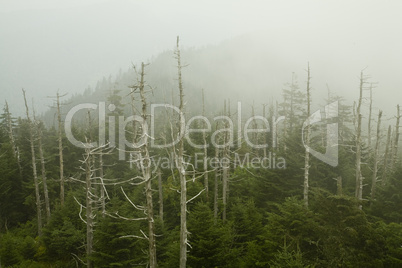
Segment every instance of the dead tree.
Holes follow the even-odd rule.
[[[374,199],[375,197],[376,185],[377,181],[378,165],[379,159],[378,161],[379,148],[380,140],[381,122],[382,112],[380,109],[378,116],[377,127],[376,138],[376,142],[374,150],[373,160],[374,162],[372,180],[371,195],[371,199]]]
[[[309,171],[310,167],[309,162],[309,149],[308,149],[310,145],[310,104],[311,100],[310,93],[311,88],[310,87],[310,70],[309,65],[308,63],[307,76],[308,74],[307,81],[307,126],[307,130],[305,144],[306,148],[305,153],[304,177],[303,197],[306,208],[308,205],[309,185]]]
[[[164,215],[163,198],[163,189],[162,178],[162,174],[160,170],[158,170],[158,175],[157,173],[158,179],[158,183],[159,201],[159,216],[162,224],[163,226],[164,220]]]
[[[217,223],[218,211],[218,206],[219,188],[219,180],[220,172],[219,168],[217,168],[215,169],[214,186],[214,210],[214,221],[215,225]],[[215,147],[215,158],[218,159],[219,159],[219,148],[217,147]]]
[[[269,104],[262,104],[263,108],[263,118],[266,118],[266,106]],[[263,154],[265,160],[267,157],[267,146],[264,146],[263,149]],[[267,142],[267,137],[266,132],[263,132],[263,142],[264,140],[263,144],[266,144]]]
[[[26,94],[24,89],[22,89],[25,105],[27,118],[29,129],[29,137],[31,149],[32,163],[35,190],[36,204],[38,227],[38,235],[41,236],[42,232],[42,223],[41,206],[41,202],[39,186],[39,182],[37,174],[36,160],[35,151],[35,143],[34,145],[35,139],[35,132],[33,124],[30,118],[29,111],[26,99]]]
[[[398,150],[399,136],[400,118],[401,117],[400,112],[400,107],[401,106],[397,105],[397,112],[395,130],[395,135],[393,145],[391,152],[391,165],[390,170],[392,171],[397,161],[398,153],[397,155]]]
[[[85,195],[85,205],[81,204],[75,197],[75,201],[79,204],[80,208],[79,218],[86,224],[86,264],[87,268],[93,268],[92,258],[94,243],[94,230],[96,223],[95,218],[100,206],[101,199],[97,193],[95,186],[100,185],[101,187],[105,187],[103,180],[96,176],[96,169],[94,159],[95,155],[100,154],[104,154],[103,150],[106,148],[106,145],[102,145],[98,147],[94,147],[91,143],[92,142],[91,138],[85,137],[86,144],[83,156],[83,160],[80,161],[82,165],[80,168],[83,172],[86,180],[82,180],[71,177],[70,180],[82,183],[84,185]],[[91,131],[91,117],[89,109],[87,112],[88,124],[88,130]],[[85,219],[81,216],[83,209],[85,209]]]
[[[48,192],[47,181],[46,171],[44,154],[43,151],[42,139],[43,133],[42,129],[43,125],[42,123],[37,121],[35,114],[35,110],[33,108],[33,114],[34,118],[37,128],[37,135],[39,155],[41,164],[42,180],[44,192],[45,205],[47,220],[47,222],[49,222],[51,215],[50,204]]]
[[[204,176],[204,186],[206,190],[206,198],[207,202],[209,201],[209,197],[208,172],[208,165],[207,161],[208,157],[208,148],[207,150],[208,145],[206,139],[206,133],[204,130],[202,133],[204,147],[203,145],[204,154],[204,158],[203,167],[205,173]],[[203,110],[202,114],[204,118],[205,116],[205,99],[204,88],[202,91],[202,96]]]
[[[253,119],[252,120],[252,126],[254,130],[257,130],[258,126],[257,122],[255,118],[256,114],[255,113],[255,108],[254,101],[251,108],[251,115]],[[257,131],[253,131],[253,134],[254,144],[258,144],[259,142],[259,136]],[[255,148],[253,148],[255,156],[258,157],[259,157],[259,147]]]
[[[13,124],[7,101],[6,100],[4,109],[5,111],[5,116],[7,127],[7,133],[9,137],[12,148],[13,155],[16,160],[18,166],[20,178],[22,178],[22,170],[21,163],[19,155],[19,151],[15,141],[13,130]]]
[[[102,150],[99,154],[99,176],[101,184],[100,187],[100,196],[102,213],[102,217],[105,217],[106,211],[106,197],[105,192],[106,194],[104,183],[104,173],[103,164],[104,166],[103,157],[103,152]]]
[[[59,151],[60,177],[60,200],[61,206],[64,206],[64,196],[65,198],[64,187],[65,182],[64,179],[64,172],[63,153],[62,132],[61,108],[60,100],[60,96],[58,92],[57,95],[57,101],[56,99],[57,104],[57,108],[58,128],[58,147]]]
[[[356,144],[356,166],[355,175],[356,181],[355,196],[358,200],[362,200],[363,180],[363,178],[361,172],[361,145],[362,119],[361,109],[363,96],[363,89],[365,81],[365,79],[362,71],[361,73],[359,90],[360,90],[359,98],[356,110],[357,123],[356,136],[355,142]]]
[[[141,181],[137,184],[144,184],[146,201],[146,206],[143,210],[147,216],[148,226],[148,236],[145,236],[149,243],[149,267],[153,268],[157,267],[156,251],[155,228],[153,207],[152,186],[152,168],[151,163],[152,163],[149,151],[150,145],[149,141],[148,126],[147,122],[149,117],[147,113],[148,105],[146,97],[146,88],[147,86],[145,80],[145,64],[141,62],[141,71],[136,85],[130,86],[131,90],[131,105],[133,114],[136,110],[135,105],[135,97],[132,95],[138,90],[140,97],[141,105],[141,120],[139,120],[140,126],[142,133],[140,140],[137,140],[136,126],[133,124],[132,148],[136,150],[130,154],[134,154],[138,157],[133,161],[137,162],[137,166],[142,175],[137,178]],[[159,186],[160,202],[163,196],[161,196],[162,186],[161,176],[159,171]],[[162,219],[163,217],[163,203],[159,203],[162,210]]]
[[[155,228],[154,224],[153,211],[152,187],[151,182],[152,175],[151,172],[151,161],[149,152],[149,148],[148,133],[144,133],[142,137],[143,141],[142,140],[141,152],[142,156],[140,162],[143,179],[145,183],[146,207],[148,226],[149,253],[149,267],[154,268],[157,266],[156,255]],[[145,80],[144,82],[145,69],[144,71],[145,66],[142,62],[141,67],[140,82],[138,87],[140,92],[141,99],[142,105],[142,123],[141,127],[144,132],[147,128],[147,103],[145,95]]]
[[[370,152],[371,150],[371,129],[372,113],[372,92],[373,86],[371,83],[370,88],[370,98],[369,109],[368,126],[368,148]]]
[[[385,185],[387,180],[388,164],[389,151],[390,147],[391,137],[391,127],[389,124],[388,131],[386,145],[385,149],[383,165],[383,170],[381,179],[383,187]]]
[[[184,142],[183,138],[180,138],[178,144],[178,151],[176,160],[180,181],[180,196],[181,194],[180,203],[181,209],[180,213],[181,217],[180,226],[180,268],[185,268],[187,260],[187,246],[188,242],[187,219],[186,215],[187,211],[187,190],[186,171],[184,163]],[[179,37],[177,37],[177,42],[176,49],[175,53],[177,61],[178,76],[179,96],[179,108],[180,112],[179,125],[179,130],[178,128],[179,135],[185,132],[184,124],[180,124],[184,121],[184,91],[182,79],[182,68],[180,51],[179,46]]]
[[[93,193],[92,184],[91,180],[93,175],[92,174],[94,171],[92,165],[91,149],[89,147],[85,149],[85,158],[84,158],[86,185],[85,183],[86,199],[86,235],[87,241],[86,245],[87,263],[87,268],[91,268],[93,267],[92,263],[91,258],[93,251],[93,247],[94,219],[95,217],[93,209],[93,199],[92,201]]]
[[[227,209],[228,189],[229,169],[229,163],[227,163],[229,159],[229,148],[230,150],[229,143],[228,132],[226,131],[223,136],[223,142],[222,157],[223,161],[221,161],[222,165],[222,200],[223,206],[222,219],[225,223],[226,219]],[[224,107],[224,115],[229,117],[230,119],[230,111],[226,109],[226,102],[225,100]],[[228,123],[226,119],[224,125],[226,130],[228,129]]]

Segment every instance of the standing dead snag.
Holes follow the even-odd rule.
[[[106,199],[105,192],[106,194],[104,183],[104,175],[103,164],[104,166],[103,157],[104,154],[102,150],[99,154],[99,177],[101,185],[100,186],[100,196],[102,212],[102,217],[105,217],[106,211]]]
[[[151,161],[149,153],[149,139],[147,131],[147,103],[145,95],[145,84],[144,77],[145,73],[144,68],[144,62],[141,65],[141,75],[139,87],[142,105],[142,118],[141,127],[144,132],[143,137],[143,143],[141,147],[141,154],[142,154],[140,162],[143,176],[143,180],[145,181],[145,190],[146,198],[148,227],[149,253],[149,264],[151,268],[155,268],[157,266],[156,255],[155,228],[154,224],[153,211],[152,187],[151,182],[152,175],[151,172]]]
[[[104,144],[98,147],[94,147],[91,143],[92,143],[91,135],[89,133],[89,138],[85,136],[85,151],[83,155],[83,160],[80,161],[83,165],[79,168],[84,172],[85,180],[81,180],[74,178],[69,178],[73,181],[81,182],[84,186],[85,192],[85,205],[81,204],[76,198],[75,200],[80,206],[80,211],[79,215],[81,220],[86,224],[86,258],[87,256],[86,266],[89,268],[93,268],[92,258],[94,243],[94,228],[96,224],[95,220],[98,208],[101,207],[99,203],[103,201],[97,194],[95,186],[100,185],[100,187],[105,187],[102,177],[96,177],[96,169],[94,159],[96,154],[106,154],[102,151],[108,146]],[[91,117],[89,109],[87,112],[88,124],[88,130],[91,131]],[[85,211],[85,221],[81,214],[84,207]],[[99,178],[100,182],[96,182]]]
[[[268,106],[268,104],[262,104],[263,108],[263,118],[266,118],[266,106]],[[263,144],[267,144],[267,136],[265,130],[263,133]],[[267,146],[264,146],[263,149],[263,154],[265,160],[267,157]],[[273,112],[270,114],[273,115]],[[273,108],[272,105],[271,108]]]
[[[218,185],[220,173],[219,167],[215,169],[214,186],[214,221],[215,225],[217,223],[218,211],[218,200],[219,190]],[[218,159],[219,159],[219,148],[215,146],[215,158]]]
[[[389,124],[388,131],[386,145],[385,149],[383,166],[383,170],[381,180],[382,180],[382,184],[383,186],[385,185],[387,180],[388,162],[389,152],[391,137],[391,127]]]
[[[375,197],[376,185],[377,181],[378,165],[378,158],[380,138],[380,130],[381,122],[382,112],[380,109],[378,116],[377,127],[376,142],[374,150],[374,154],[373,159],[374,163],[372,180],[371,195],[371,199],[374,199]]]
[[[85,186],[86,194],[86,219],[87,243],[86,247],[87,259],[87,267],[89,268],[93,267],[92,264],[91,258],[93,250],[93,232],[94,223],[93,221],[95,217],[92,206],[93,206],[92,197],[92,173],[93,171],[91,165],[93,163],[91,158],[91,150],[88,146],[85,150],[85,156],[84,160],[85,168],[85,174],[86,182]],[[89,110],[88,113],[89,115]]]
[[[186,173],[184,161],[184,141],[181,137],[178,144],[178,151],[176,160],[180,181],[180,196],[181,194],[180,203],[180,219],[180,268],[185,268],[187,260],[187,245],[188,241],[187,236],[188,236],[187,225],[187,219],[186,215],[187,211],[187,188]],[[177,37],[177,41],[175,54],[177,61],[178,76],[179,96],[179,109],[180,113],[179,118],[179,136],[185,131],[183,122],[184,120],[184,91],[182,79],[182,68],[180,51],[179,46],[179,37]]]
[[[371,84],[370,87],[370,100],[369,109],[368,126],[368,148],[370,152],[371,150],[371,129],[372,113],[372,94],[373,84]]]
[[[310,74],[310,70],[309,65],[308,63],[307,76],[308,74],[307,81],[307,131],[305,143],[306,148],[305,153],[304,179],[303,196],[306,208],[308,206],[308,202],[309,182],[309,167],[310,169],[309,162],[309,149],[308,149],[310,145],[310,101],[311,103],[310,96],[310,89],[311,91],[310,84],[310,78],[311,80]]]
[[[204,186],[206,190],[206,198],[207,202],[209,201],[209,197],[208,172],[208,166],[207,161],[208,157],[207,153],[208,153],[207,147],[208,147],[206,139],[206,133],[204,130],[202,134],[203,140],[204,147],[203,145],[204,153],[204,157],[203,168],[205,173],[204,176]],[[202,91],[202,99],[203,109],[202,116],[205,117],[205,99],[204,88]]]
[[[397,105],[397,114],[396,118],[395,135],[393,144],[393,148],[391,150],[391,165],[390,170],[392,171],[396,162],[397,162],[397,156],[399,139],[399,135],[400,119],[401,118],[400,111],[400,107],[401,106]]]
[[[358,200],[362,200],[363,182],[363,178],[361,172],[361,145],[362,119],[361,108],[363,96],[363,89],[365,81],[365,77],[361,71],[359,91],[360,89],[359,99],[356,110],[356,123],[357,121],[356,138],[355,140],[356,144],[356,168],[355,173],[356,183],[355,192],[355,196]]]
[[[42,129],[43,125],[42,123],[37,121],[36,118],[35,114],[35,110],[33,108],[33,114],[35,123],[36,123],[37,128],[38,142],[38,147],[40,160],[41,164],[42,178],[43,187],[44,191],[45,205],[46,210],[47,222],[49,222],[51,214],[50,209],[50,204],[48,192],[47,181],[45,162],[43,151],[42,138],[43,133]]]
[[[135,99],[133,95],[137,89],[139,91],[140,99],[142,105],[141,112],[141,120],[138,120],[142,133],[139,142],[136,138],[137,134],[134,124],[133,127],[133,144],[132,148],[139,149],[136,151],[137,159],[137,166],[142,174],[143,175],[137,178],[141,180],[140,184],[144,183],[146,202],[146,206],[143,210],[147,216],[148,226],[148,237],[145,236],[149,243],[149,267],[153,268],[157,267],[155,231],[155,225],[153,209],[152,186],[152,164],[149,150],[150,146],[149,141],[148,126],[147,122],[149,117],[147,113],[148,105],[146,98],[146,93],[145,89],[147,85],[144,80],[145,76],[145,64],[141,62],[141,68],[140,79],[137,78],[137,84],[133,86],[130,86],[131,90],[131,102],[132,112],[136,111],[134,101]],[[163,205],[161,202],[161,207],[163,211]],[[161,176],[160,178],[160,188],[161,186]],[[161,195],[161,188],[159,193]],[[163,218],[163,212],[162,213]]]
[[[226,219],[227,205],[228,181],[229,173],[228,175],[229,170],[228,163],[227,164],[226,162],[222,164],[222,205],[223,203],[222,219],[225,223]],[[228,132],[226,131],[223,137],[222,159],[228,160],[228,144],[227,146],[228,140]],[[226,101],[225,99],[224,106],[224,114],[225,118],[228,114],[227,113],[226,105]],[[226,119],[224,125],[226,130],[227,128],[228,128],[228,123]]]
[[[104,151],[109,144],[104,144],[98,147],[94,147],[90,144],[92,140],[85,137],[86,147],[83,156],[83,160],[80,160],[81,164],[80,169],[83,171],[84,181],[70,176],[70,180],[81,183],[85,191],[85,205],[82,204],[74,197],[80,208],[79,216],[86,226],[86,252],[87,260],[85,264],[88,268],[93,268],[92,258],[94,243],[94,229],[96,225],[95,219],[99,208],[101,207],[102,198],[97,193],[96,186],[100,185],[100,187],[104,188],[106,196],[108,196],[105,186],[106,185],[101,177],[96,177],[96,168],[93,159],[96,155],[105,155],[110,153]],[[82,215],[83,209],[85,209],[85,220]],[[114,185],[120,184],[118,182],[111,183],[109,184]],[[88,119],[90,122],[90,113],[88,110]],[[107,213],[102,210],[102,215]]]
[[[14,158],[16,159],[19,171],[19,175],[21,179],[22,177],[22,169],[20,160],[18,146],[17,148],[13,132],[13,124],[7,101],[6,100],[4,109],[5,113],[5,117],[7,126],[7,133],[9,137],[12,148]]]
[[[22,89],[25,104],[26,112],[29,128],[30,142],[32,159],[32,163],[34,182],[35,187],[36,205],[37,212],[38,228],[38,235],[41,236],[42,232],[42,224],[41,207],[41,203],[39,187],[39,183],[37,174],[36,159],[35,155],[34,134],[34,127],[32,122],[30,118],[28,106],[27,104],[25,91],[26,90]]]
[[[65,197],[64,190],[64,173],[63,168],[64,170],[63,157],[63,153],[62,134],[62,127],[60,101],[60,96],[58,92],[57,95],[57,108],[58,128],[58,141],[59,153],[60,173],[60,198],[61,206],[65,205],[64,204],[64,195]]]
[[[164,214],[163,201],[163,189],[162,178],[162,174],[160,170],[158,170],[158,175],[157,173],[158,178],[158,182],[159,200],[159,216],[162,224],[163,226],[164,221],[164,217],[163,212]]]

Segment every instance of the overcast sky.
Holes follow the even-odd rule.
[[[96,82],[104,76],[115,75],[120,69],[127,70],[132,62],[137,63],[151,58],[160,52],[174,47],[176,35],[181,35],[182,47],[200,47],[210,44],[216,44],[239,35],[252,32],[268,38],[283,39],[288,43],[292,35],[297,36],[297,40],[305,39],[307,45],[322,58],[322,64],[328,59],[336,60],[337,55],[330,55],[331,47],[323,48],[319,45],[344,46],[348,54],[340,55],[339,68],[353,67],[352,71],[357,77],[361,68],[368,67],[375,80],[383,84],[378,98],[385,100],[389,98],[391,105],[402,99],[402,18],[402,1],[304,1],[300,0],[288,1],[236,1],[232,0],[214,1],[190,1],[178,0],[174,1],[100,0],[36,0],[0,0],[0,108],[6,99],[13,105],[12,113],[21,115],[21,107],[14,104],[22,102],[21,88],[26,89],[29,95],[42,105],[37,109],[42,111],[46,108],[43,104],[52,102],[45,97],[55,95],[56,91],[73,93],[83,91],[88,85],[93,87]],[[309,55],[300,55],[299,60],[305,65]],[[319,53],[324,51],[329,54]]]

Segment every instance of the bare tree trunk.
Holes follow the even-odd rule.
[[[268,147],[264,146],[263,151],[264,161],[267,157],[267,148]],[[267,137],[266,132],[263,132],[263,142],[264,140],[263,144],[267,144]],[[263,117],[266,118],[266,108],[267,104],[263,104]]]
[[[293,122],[295,114],[294,107],[294,100],[293,98],[295,97],[294,94],[296,88],[295,81],[295,74],[296,73],[292,72],[292,82],[291,86],[290,103],[290,116],[289,114],[290,120],[290,132],[293,132]]]
[[[310,96],[310,69],[308,64],[308,66],[307,75],[308,73],[307,82],[307,131],[305,143],[306,146],[305,155],[304,178],[304,183],[303,196],[306,208],[307,207],[308,207],[309,184],[309,167],[310,169],[309,162],[309,150],[308,150],[310,143],[310,122],[309,124],[310,118],[310,101],[311,103]]]
[[[183,162],[184,152],[184,147],[183,140],[181,137],[178,145],[177,166],[179,172],[180,182],[180,192],[181,196],[180,201],[181,210],[180,237],[180,268],[185,268],[187,260],[187,244],[188,242],[187,219],[186,215],[187,211],[187,196],[186,173],[185,166]],[[178,79],[180,99],[179,104],[180,115],[179,132],[179,136],[184,131],[183,127],[181,123],[184,115],[184,92],[182,80],[182,76],[181,69],[182,69],[180,52],[179,45],[179,37],[177,37],[177,43],[176,56],[178,63],[177,67],[178,69]]]
[[[386,183],[387,179],[388,163],[389,151],[391,139],[391,126],[389,126],[388,131],[386,145],[384,156],[383,168],[382,179],[382,185],[384,186]]]
[[[223,140],[223,144],[225,145],[223,149],[223,159],[225,159],[223,163],[222,170],[222,202],[223,204],[222,219],[225,223],[226,220],[227,202],[227,198],[228,178],[228,167],[226,161],[228,158],[228,147],[226,144],[228,141],[228,134],[226,130],[224,136]],[[225,117],[227,115],[226,111],[226,100],[224,103],[224,113]],[[228,127],[227,123],[225,123],[225,129],[229,128]]]
[[[60,173],[60,198],[61,206],[64,206],[64,196],[65,198],[64,189],[64,174],[63,167],[64,169],[63,158],[63,153],[62,134],[62,124],[61,117],[60,100],[60,96],[58,92],[57,95],[57,107],[58,127],[58,141],[59,153]]]
[[[376,185],[377,181],[378,165],[378,155],[380,139],[380,131],[381,123],[382,111],[380,110],[378,115],[376,140],[376,144],[375,144],[373,160],[374,161],[373,174],[372,180],[371,195],[371,199],[374,199],[375,197]]]
[[[206,190],[206,197],[207,203],[209,200],[209,194],[208,175],[208,162],[207,164],[208,154],[206,137],[206,133],[204,130],[203,132],[204,156],[203,168],[205,173],[204,174],[204,186]],[[204,88],[202,91],[203,110],[203,117],[205,117],[205,101]]]
[[[37,127],[38,135],[38,147],[41,164],[42,178],[42,180],[44,191],[45,205],[47,218],[47,222],[49,222],[51,215],[50,204],[48,192],[47,181],[45,162],[43,151],[42,140],[42,134],[43,136],[42,130],[40,124],[38,124],[38,129]],[[34,116],[34,120],[36,120],[35,115]]]
[[[7,128],[7,131],[10,141],[12,147],[13,155],[15,158],[16,159],[19,171],[20,178],[22,178],[22,169],[19,155],[18,148],[17,148],[14,136],[13,131],[12,121],[11,114],[9,111],[9,107],[7,101],[5,103],[5,112]]]
[[[214,220],[215,224],[217,223],[218,211],[218,202],[219,190],[218,186],[219,180],[219,169],[215,169],[214,187]],[[217,147],[215,147],[215,158],[218,159],[219,159],[219,148]]]
[[[372,113],[372,84],[370,87],[370,99],[369,110],[368,127],[368,148],[370,152],[371,150],[371,129]]]
[[[162,226],[164,222],[164,214],[163,197],[163,189],[162,178],[162,174],[160,170],[158,170],[158,179],[159,197],[159,215],[161,220]]]
[[[103,160],[103,151],[100,151],[99,156],[99,177],[101,182],[100,189],[100,194],[102,213],[102,217],[105,217],[106,209],[106,201],[104,179]]]
[[[93,221],[94,217],[93,213],[92,204],[93,203],[91,197],[92,185],[91,181],[92,177],[92,173],[91,162],[92,164],[91,155],[91,150],[89,147],[84,150],[86,151],[85,155],[85,159],[86,189],[86,233],[87,243],[86,247],[87,259],[87,268],[91,268],[93,267],[91,259],[93,250]],[[88,113],[89,115],[89,110]]]
[[[357,120],[356,146],[356,173],[355,175],[356,179],[356,183],[355,196],[358,200],[362,200],[362,192],[363,184],[362,180],[363,180],[361,172],[361,128],[362,122],[361,124],[362,119],[361,110],[362,99],[364,79],[363,74],[363,72],[361,72],[360,83],[360,94],[356,112]]]
[[[258,127],[257,121],[255,119],[255,108],[254,101],[252,107],[251,115],[253,119],[252,122],[252,126],[255,131]],[[258,145],[259,143],[259,136],[257,131],[253,132],[253,137],[254,141],[253,142]],[[259,148],[253,148],[254,152],[256,157],[259,157]]]
[[[142,152],[141,163],[141,167],[145,183],[145,189],[147,209],[148,230],[149,248],[149,262],[150,268],[154,268],[157,266],[156,255],[155,229],[154,223],[153,208],[152,190],[151,179],[152,178],[151,169],[149,150],[148,136],[144,134],[144,143],[141,148]],[[139,88],[141,97],[142,105],[142,128],[143,130],[147,129],[147,104],[145,94],[145,83],[144,79],[145,71],[145,66],[143,62],[141,65],[141,78]]]
[[[400,118],[400,107],[401,106],[397,105],[397,113],[395,131],[395,135],[394,140],[393,147],[391,155],[391,166],[390,170],[392,171],[397,160],[398,154],[397,155],[398,149],[399,136]]]
[[[33,173],[35,189],[36,203],[37,214],[38,226],[38,235],[41,236],[42,234],[42,226],[41,205],[41,201],[40,196],[39,183],[37,173],[36,160],[34,144],[34,127],[29,115],[29,111],[27,103],[26,98],[25,90],[22,90],[23,92],[24,99],[25,103],[26,113],[29,126],[30,134],[30,143],[31,147],[32,163]]]

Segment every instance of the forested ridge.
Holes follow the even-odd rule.
[[[128,73],[120,74],[114,83],[104,78],[93,91],[89,89],[81,96],[66,97],[61,91],[54,94],[55,107],[43,116],[36,116],[30,101],[33,94],[27,88],[21,92],[21,108],[27,116],[14,118],[6,102],[0,119],[0,267],[402,267],[402,169],[399,146],[400,110],[395,106],[395,114],[386,115],[373,104],[372,92],[379,89],[365,71],[355,70],[359,78],[353,86],[360,96],[350,104],[329,90],[327,100],[315,99],[314,80],[314,64],[306,65],[306,70],[298,76],[289,73],[289,81],[283,81],[282,98],[274,101],[267,91],[267,98],[241,104],[228,90],[218,97],[186,82],[187,52],[181,53],[178,39],[175,51],[163,53],[162,57],[170,57],[173,70],[166,71],[155,62],[138,64]],[[331,137],[336,137],[337,164],[313,157],[311,150],[325,155]],[[168,72],[167,76],[149,79],[147,69],[154,73]],[[73,114],[71,108],[87,103],[80,110]],[[330,124],[336,124],[336,133],[328,131]],[[330,107],[336,107],[336,116],[331,118]],[[322,107],[318,113],[312,107]],[[80,143],[73,144],[71,137]],[[220,80],[212,74],[211,79]]]

